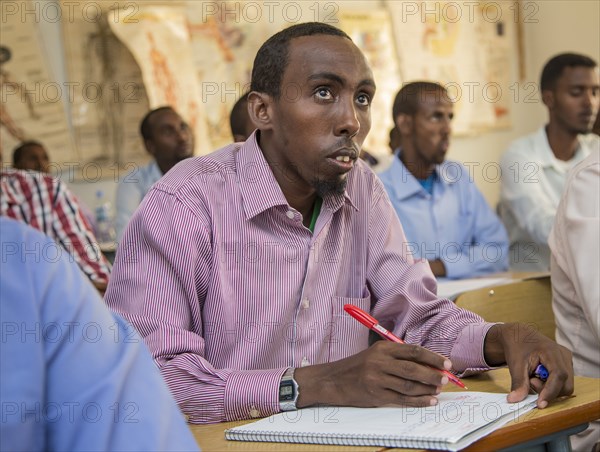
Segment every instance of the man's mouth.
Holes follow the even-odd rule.
[[[338,171],[345,172],[350,171],[353,167],[355,162],[358,157],[358,153],[355,149],[351,148],[344,148],[335,152],[328,156],[328,160],[329,160],[337,167]]]
[[[339,162],[344,162],[346,163],[351,161],[352,159],[351,160],[350,156],[338,156],[334,159]]]

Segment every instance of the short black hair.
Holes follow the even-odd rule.
[[[556,82],[561,76],[566,67],[585,67],[593,69],[593,68],[597,67],[597,62],[591,58],[581,54],[571,53],[563,53],[553,57],[549,60],[548,60],[543,69],[540,80],[540,87],[541,91],[554,89]]]
[[[248,93],[244,93],[236,102],[233,107],[230,114],[230,126],[232,135],[245,135],[246,132],[245,127],[247,121],[248,115],[247,108],[248,98],[247,100]]]
[[[259,49],[254,60],[251,79],[251,90],[267,94],[272,96],[276,99],[280,98],[281,91],[281,84],[284,72],[288,64],[289,43],[292,39],[305,36],[320,35],[331,35],[351,39],[345,32],[335,27],[325,23],[317,22],[308,22],[291,26],[277,33],[269,38]]]
[[[34,140],[28,140],[20,143],[13,151],[12,157],[13,161],[13,166],[16,167],[18,163],[23,157],[23,155],[28,148],[34,146],[38,146],[44,148],[43,144],[41,142]]]
[[[150,123],[152,117],[157,113],[165,111],[171,111],[175,112],[174,108],[170,106],[163,106],[150,111],[144,116],[141,122],[140,127],[140,132],[142,136],[144,141],[152,138],[152,129]]]
[[[406,83],[398,92],[394,100],[392,111],[392,119],[394,123],[398,115],[403,114],[413,115],[417,113],[421,99],[422,101],[421,94],[442,93],[447,95],[447,91],[445,87],[437,83],[429,81],[415,81],[417,82]]]

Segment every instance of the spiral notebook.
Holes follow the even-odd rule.
[[[506,402],[506,394],[475,392],[450,392],[440,394],[438,405],[426,408],[396,407],[366,408],[336,407],[318,407],[280,413],[258,421],[226,430],[225,435],[227,440],[323,444],[434,449],[456,451],[465,447],[534,408],[537,396],[531,395],[517,405]]]

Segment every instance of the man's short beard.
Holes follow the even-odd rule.
[[[313,185],[318,195],[323,199],[326,195],[335,194],[344,194],[347,184],[347,177],[333,180],[326,180],[320,179],[315,181]]]

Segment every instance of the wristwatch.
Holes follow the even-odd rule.
[[[294,377],[295,368],[289,368],[282,377],[279,388],[279,403],[281,411],[290,411],[297,410],[296,404],[299,394],[299,387]]]

